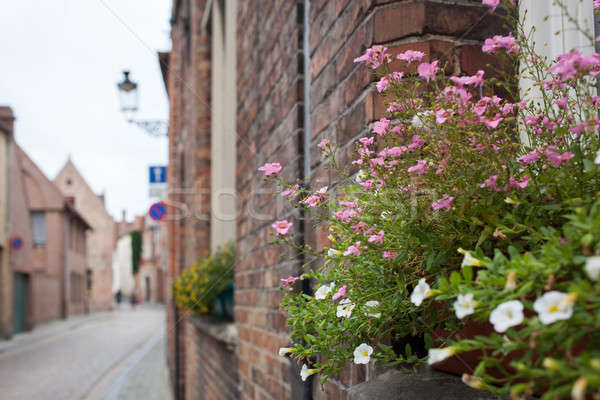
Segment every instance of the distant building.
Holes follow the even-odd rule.
[[[10,238],[9,226],[10,222],[10,215],[8,211],[9,195],[9,170],[10,160],[12,156],[12,147],[13,113],[10,107],[0,107],[0,338],[4,338],[10,336],[8,328],[10,325],[10,314],[9,310],[12,305],[11,283],[12,279],[12,273],[9,266]]]
[[[11,161],[10,196],[9,200],[11,221],[10,232],[11,236],[21,238],[23,242],[22,248],[11,250],[9,264],[13,275],[12,284],[12,306],[8,310],[11,314],[9,321],[9,332],[16,333],[33,328],[36,324],[89,311],[89,304],[86,292],[89,280],[90,272],[86,265],[86,232],[91,226],[19,146],[15,145],[14,156]]]
[[[104,194],[99,195],[94,192],[73,163],[69,158],[54,180],[55,184],[73,204],[75,208],[92,226],[92,230],[87,232],[87,265],[91,272],[89,284],[90,309],[94,311],[111,309],[113,304],[113,255],[115,244],[116,225],[114,219],[108,212],[105,206]]]
[[[115,282],[114,291],[120,290],[123,295],[127,297],[134,293],[138,296],[140,301],[165,303],[166,295],[166,240],[163,235],[164,227],[160,224],[142,216],[136,216],[134,223],[128,223],[123,215],[123,220],[117,224],[119,235],[114,256],[115,260]],[[137,273],[133,274],[132,244],[131,233],[135,231],[140,232],[142,241],[140,262]]]

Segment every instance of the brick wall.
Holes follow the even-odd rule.
[[[177,400],[186,397],[186,380],[185,367],[188,356],[185,325],[182,321],[186,317],[173,305],[171,291],[172,280],[182,270],[191,265],[198,256],[210,250],[210,93],[210,36],[202,18],[206,4],[206,0],[174,0],[173,4],[172,25],[172,48],[169,58],[169,69],[167,78],[170,107],[169,125],[168,204],[168,264],[169,268],[167,316],[168,364]]]
[[[341,147],[338,156],[342,164],[349,163],[353,141],[369,132],[371,123],[385,114],[382,100],[374,94],[371,75],[363,66],[354,64],[352,60],[373,44],[385,44],[396,53],[408,48],[424,51],[427,60],[437,58],[447,61],[449,72],[471,74],[486,64],[478,46],[482,39],[498,32],[499,22],[490,19],[487,8],[478,0],[412,0],[312,0],[308,16],[310,27],[310,92],[304,93],[303,48],[304,0],[248,0],[238,2],[237,25],[237,211],[237,258],[235,278],[235,320],[239,335],[236,350],[239,379],[239,397],[246,399],[290,399],[312,394],[314,398],[345,399],[348,388],[366,380],[365,367],[348,367],[321,389],[318,385],[306,386],[300,383],[297,365],[277,355],[277,349],[289,343],[285,314],[278,308],[283,294],[279,289],[279,279],[299,272],[300,264],[284,257],[284,249],[269,244],[272,220],[286,218],[298,221],[297,216],[256,170],[266,162],[279,162],[284,166],[281,175],[288,182],[302,177],[305,96],[310,96],[310,162],[311,185],[318,187],[329,184],[333,178],[318,157],[315,144],[324,137]],[[170,279],[210,248],[210,98],[210,30],[201,23],[211,19],[204,15],[206,1],[176,0],[173,7],[172,30],[173,47],[169,57],[168,88],[170,104],[169,149],[169,184],[168,261]],[[216,385],[209,387],[207,376],[216,376],[231,359],[220,355],[218,346],[188,321],[173,306],[169,292],[168,323],[169,366],[180,398],[211,397]],[[305,240],[320,250],[326,245],[325,229],[305,227]],[[208,362],[201,359],[210,352],[203,348],[218,352]],[[297,234],[303,231],[302,223],[293,225]],[[226,398],[223,388],[214,398]]]
[[[186,385],[186,398],[191,400],[200,398],[208,400],[237,400],[239,397],[237,363],[237,357],[235,349],[235,335],[228,335],[228,330],[235,329],[232,323],[221,323],[203,318],[195,318],[186,319],[186,346],[188,357],[186,371],[187,380]]]
[[[240,1],[238,13],[238,32],[238,97],[237,152],[238,162],[237,175],[238,209],[240,213],[237,224],[237,259],[235,279],[235,319],[239,329],[239,368],[242,399],[283,399],[292,397],[292,382],[298,384],[299,378],[290,367],[289,361],[277,356],[277,349],[288,343],[285,315],[278,307],[283,293],[279,290],[279,277],[297,273],[299,264],[280,260],[280,249],[268,244],[270,227],[275,217],[288,215],[290,210],[273,192],[270,184],[265,184],[256,169],[268,161],[279,161],[284,167],[281,175],[290,181],[300,176],[303,85],[302,76],[302,6],[293,1]]]
[[[290,362],[276,355],[277,348],[288,343],[284,315],[278,308],[282,293],[278,290],[279,279],[298,272],[298,265],[280,260],[281,250],[268,244],[270,225],[276,218],[295,218],[263,181],[256,169],[266,162],[280,162],[284,167],[281,174],[288,182],[300,176],[303,95],[301,60],[302,6],[289,1],[271,1],[260,6],[251,1],[240,6],[237,25],[246,27],[238,36],[238,204],[241,214],[238,224],[238,263],[236,271],[236,317],[240,330],[239,364],[243,398],[294,398],[302,395],[295,369],[290,367]],[[332,177],[318,156],[316,145],[323,137],[340,146],[338,157],[342,164],[348,164],[355,140],[369,132],[371,123],[384,115],[383,103],[373,90],[371,77],[365,66],[354,64],[353,59],[375,44],[384,44],[396,53],[409,49],[424,51],[427,60],[437,58],[447,61],[449,72],[471,74],[486,64],[478,46],[481,40],[499,31],[499,23],[490,19],[487,8],[478,1],[452,1],[318,0],[310,3],[310,45],[311,185],[316,188],[330,184]],[[314,398],[332,399],[344,398],[348,388],[365,380],[366,372],[363,366],[349,366],[336,378],[330,379],[323,389],[313,384]],[[306,240],[318,249],[326,245],[325,229],[312,230],[307,227]]]

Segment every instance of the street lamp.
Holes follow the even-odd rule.
[[[137,120],[133,118],[134,113],[138,110],[138,87],[137,83],[132,81],[129,76],[130,72],[126,70],[122,72],[124,76],[123,81],[117,84],[118,89],[120,106],[121,112],[123,112],[128,122],[134,124],[143,129],[149,134],[156,137],[167,136],[168,134],[168,123],[163,120]]]

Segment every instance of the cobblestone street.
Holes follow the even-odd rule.
[[[0,391],[3,400],[19,399],[171,399],[166,368],[165,349],[165,321],[164,306],[141,306],[134,310],[124,304],[120,310],[99,313],[52,323],[25,334],[17,335],[12,341],[0,342]]]

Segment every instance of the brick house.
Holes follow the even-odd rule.
[[[104,195],[96,195],[73,163],[70,157],[55,178],[54,183],[73,204],[74,208],[92,225],[92,230],[87,231],[86,235],[87,251],[86,249],[87,259],[86,264],[91,272],[89,292],[90,310],[94,311],[111,309],[113,304],[113,295],[112,290],[113,280],[112,261],[115,244],[115,223],[113,218],[106,209]]]
[[[168,321],[168,362],[177,399],[208,398],[236,398],[255,399],[358,398],[353,388],[383,371],[348,366],[338,377],[332,378],[321,389],[317,382],[300,382],[298,365],[276,354],[278,348],[289,344],[284,313],[278,308],[283,294],[279,289],[279,278],[299,274],[300,262],[291,262],[281,258],[282,249],[269,243],[270,226],[275,219],[291,218],[293,212],[256,170],[266,162],[280,162],[284,167],[281,174],[285,181],[310,178],[311,184],[321,186],[329,184],[332,177],[316,153],[316,144],[325,137],[338,145],[341,163],[349,161],[353,142],[370,131],[371,123],[384,115],[384,104],[374,92],[370,73],[352,60],[373,44],[384,44],[395,53],[408,49],[424,51],[427,61],[433,57],[447,61],[450,72],[468,75],[485,68],[487,59],[480,51],[482,40],[499,32],[501,24],[480,1],[319,0],[309,1],[274,0],[260,1],[173,0],[171,53],[159,55],[170,99],[168,204],[169,274],[171,279],[194,262],[195,258],[210,251],[221,238],[215,225],[228,218],[216,218],[221,202],[214,199],[231,188],[236,206],[224,215],[235,216],[236,263],[235,272],[235,323],[210,326],[195,321],[173,305],[169,294]],[[296,235],[319,250],[327,245],[325,230],[298,223],[294,226]],[[221,173],[235,170],[234,188]],[[235,154],[235,161],[223,163],[223,152]]]
[[[10,324],[10,313],[7,311],[12,304],[11,291],[12,272],[9,266],[10,237],[9,190],[9,180],[10,162],[13,152],[13,125],[14,117],[11,107],[0,107],[0,338],[6,338],[10,336],[9,328]]]
[[[20,249],[11,251],[9,264],[12,272],[11,302],[8,332],[12,334],[31,329],[38,324],[55,319],[83,313],[89,310],[86,292],[87,273],[86,258],[86,231],[92,228],[89,224],[21,148],[17,144],[11,161],[10,194],[11,236],[22,238],[23,244]]]

